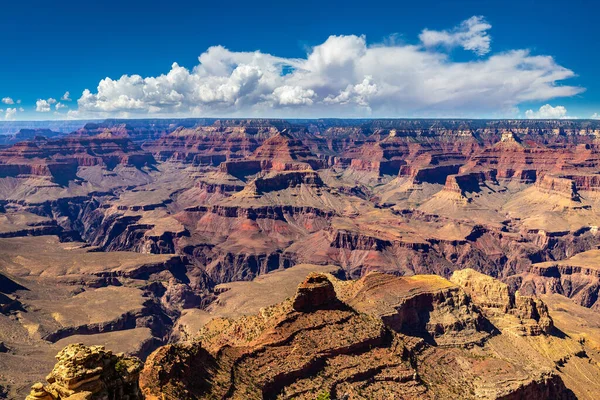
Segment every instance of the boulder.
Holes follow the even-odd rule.
[[[57,362],[50,374],[46,378],[48,385],[37,383],[33,385],[27,400],[50,400],[109,399],[119,399],[128,400],[141,399],[138,387],[138,378],[142,365],[141,361],[134,357],[128,357],[121,354],[114,355],[102,346],[85,346],[81,344],[70,344],[60,351],[56,357]]]

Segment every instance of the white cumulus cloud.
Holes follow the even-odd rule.
[[[527,110],[525,113],[526,118],[531,119],[564,119],[569,118],[567,115],[567,109],[563,106],[558,106],[554,107],[549,104],[544,104],[546,105],[541,106],[537,112],[531,109]]]
[[[304,89],[300,86],[289,86],[288,85],[275,88],[273,92],[273,98],[276,104],[283,106],[294,105],[311,105],[313,102],[312,98],[316,95],[314,91],[310,89]]]
[[[66,108],[68,107],[60,102],[57,102],[55,105],[55,109],[58,110],[60,110],[62,108]]]
[[[68,91],[66,91],[63,96],[62,96],[60,100],[63,101],[72,101],[72,99],[70,97],[70,92]]]
[[[347,104],[351,102],[354,102],[359,105],[365,107],[369,107],[369,100],[377,94],[377,85],[372,83],[372,76],[366,76],[362,82],[355,85],[350,84],[336,96],[330,95],[324,99],[324,102],[328,104]]]
[[[50,112],[51,110],[52,105],[57,104],[57,100],[53,98],[48,98],[50,99],[38,99],[36,102],[36,111],[39,112]]]
[[[8,97],[4,97],[3,99],[2,97],[2,103],[9,105],[10,105],[14,104],[14,100],[12,98]]]
[[[38,99],[36,102],[36,111],[39,112],[49,112],[51,107],[47,100],[42,99]]]
[[[490,52],[490,48],[491,38],[487,31],[493,27],[481,16],[474,16],[464,21],[459,26],[449,31],[446,30],[440,31],[431,30],[427,29],[423,30],[419,37],[424,46],[429,47],[442,45],[450,48],[455,47],[461,47],[466,50],[471,51],[479,55],[483,55]]]
[[[16,108],[8,108],[6,109],[5,118],[3,119],[8,120],[14,120],[16,116],[17,110]]]
[[[600,114],[598,113],[594,113],[591,117],[591,119],[600,119]]]
[[[523,102],[543,101],[576,95],[585,89],[564,84],[564,80],[574,77],[574,72],[556,63],[552,56],[534,55],[527,50],[515,50],[478,57],[470,61],[453,61],[445,50],[449,47],[459,46],[483,55],[489,52],[489,24],[481,17],[472,17],[450,31],[422,31],[420,44],[414,45],[392,41],[369,45],[364,36],[349,35],[331,36],[323,43],[310,49],[304,58],[286,58],[261,52],[235,52],[220,46],[211,47],[199,56],[199,63],[191,70],[173,62],[169,71],[159,76],[124,75],[117,79],[108,78],[102,79],[94,90],[85,89],[77,101],[78,109],[69,111],[69,118],[130,117],[149,115],[161,116],[278,117],[450,117],[514,116],[516,107]],[[40,108],[46,110],[50,100]]]

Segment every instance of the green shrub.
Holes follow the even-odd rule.
[[[324,391],[317,396],[316,400],[331,400],[330,392]]]

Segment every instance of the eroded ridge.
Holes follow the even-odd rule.
[[[545,325],[544,317],[523,314],[520,299],[511,303],[510,296],[503,297],[503,285],[494,280],[465,288],[437,276],[417,276],[406,278],[374,273],[354,282],[339,281],[329,274],[309,274],[299,287],[295,296],[277,305],[262,309],[260,314],[234,319],[215,318],[202,328],[192,342],[167,345],[157,350],[148,358],[140,377],[140,387],[146,399],[192,399],[215,398],[251,399],[314,399],[319,393],[327,393],[333,398],[358,399],[387,398],[423,399],[428,398],[502,398],[575,399],[572,389],[566,387],[553,355],[546,354],[541,347],[550,345],[581,350],[581,344],[568,338],[549,335],[545,329],[516,329],[510,324],[499,323],[504,317],[516,323]],[[500,285],[499,289],[478,291],[495,284]],[[536,306],[539,314],[544,304],[540,302]]]

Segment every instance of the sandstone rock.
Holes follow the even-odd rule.
[[[547,334],[551,332],[554,326],[552,319],[548,312],[548,308],[541,299],[528,296],[521,296],[518,290],[515,294],[515,305],[513,310],[509,311],[525,321],[525,328],[529,334],[533,334],[534,335],[543,333]],[[534,322],[529,322],[526,320],[533,320]]]
[[[501,313],[505,313],[514,306],[512,297],[509,291],[508,286],[500,281],[471,269],[467,268],[459,271],[455,271],[450,278],[450,280],[463,288],[471,297],[477,305],[487,308],[498,309]]]
[[[146,400],[174,400],[196,398],[208,398],[211,388],[209,376],[217,367],[214,358],[198,344],[190,344],[182,343],[163,346],[149,356],[145,363],[139,379],[142,394]]]
[[[551,194],[555,193],[564,196],[569,199],[573,201],[580,201],[580,196],[577,191],[576,182],[568,178],[545,175],[536,181],[536,187],[538,187],[542,192]]]
[[[486,345],[491,337],[513,338],[516,344],[495,343],[519,356],[526,343],[555,343],[541,305],[523,295],[559,292],[592,310],[598,310],[598,263],[594,259],[584,266],[560,261],[598,246],[600,219],[596,190],[600,185],[600,121],[349,120],[288,121],[191,119],[187,120],[115,120],[90,123],[77,133],[50,140],[38,138],[0,150],[0,273],[15,276],[23,288],[7,293],[0,282],[1,325],[0,336],[12,349],[0,357],[0,367],[11,382],[9,397],[24,398],[20,388],[42,378],[39,372],[56,352],[42,337],[65,345],[84,336],[87,344],[102,343],[145,355],[167,338],[174,340],[172,329],[184,308],[206,306],[219,297],[220,283],[251,280],[266,273],[302,263],[340,265],[345,276],[359,279],[374,271],[391,273],[403,278],[371,277],[354,286],[358,297],[336,293],[350,308],[321,305],[307,313],[294,310],[292,300],[278,316],[288,325],[295,317],[306,325],[293,325],[302,337],[295,354],[328,336],[318,325],[335,313],[354,312],[383,324],[385,337],[427,343],[434,357],[451,372],[473,364],[475,381],[507,372],[506,380],[526,384],[535,374],[516,375],[511,368],[540,372],[537,366],[523,364],[511,353],[501,356],[519,364],[498,362]],[[436,274],[446,277],[467,266],[502,279],[523,296],[518,300],[510,295],[507,313],[503,293],[485,285],[472,292],[438,278],[408,278],[415,274]],[[250,334],[252,330],[282,332],[266,307],[259,320],[245,318],[246,324],[225,322],[217,335],[237,350],[271,343]],[[267,300],[235,303],[241,314],[258,313],[275,295],[267,284],[259,289]],[[339,326],[360,330],[373,328],[344,313]],[[144,305],[117,312],[128,297],[127,291]],[[327,348],[310,353],[309,359],[317,364],[330,355]],[[262,372],[260,360],[285,359],[281,352],[247,363]],[[351,368],[336,354],[339,365],[329,370],[329,377]],[[361,366],[380,368],[365,358],[352,354]],[[45,244],[30,236],[51,235],[55,240]],[[145,346],[129,345],[131,337],[143,337]],[[574,355],[566,365],[575,376],[577,366]],[[193,338],[199,327],[191,323],[186,335]],[[110,300],[110,307],[93,307],[104,298]],[[490,333],[488,319],[503,333]],[[503,378],[489,383],[493,394]],[[261,387],[272,387],[279,378],[272,378]],[[475,353],[445,351],[465,347]],[[452,386],[452,374],[439,381]],[[139,253],[164,253],[166,258]],[[26,353],[34,359],[20,363]],[[309,291],[308,306],[316,299]],[[376,283],[388,289],[383,295]],[[461,385],[471,385],[463,375]],[[387,343],[378,354],[387,354]],[[28,351],[33,343],[40,351]],[[386,383],[389,375],[377,376]],[[98,318],[114,310],[109,318]]]
[[[286,162],[294,161],[301,162],[305,162],[314,165],[318,164],[316,158],[307,147],[303,144],[301,140],[292,137],[287,130],[285,130],[266,140],[256,149],[251,157],[255,159],[264,159],[281,161]]]
[[[141,362],[137,358],[127,357],[121,354],[113,355],[111,351],[107,351],[101,346],[94,346],[88,347],[81,344],[72,344],[64,348],[56,357],[57,363],[52,371],[46,378],[48,385],[37,383],[33,386],[28,400],[38,399],[51,400],[67,400],[101,398],[117,398],[127,400],[132,400],[140,398],[137,379],[142,366]]]
[[[277,191],[302,185],[309,185],[317,187],[323,186],[323,183],[318,174],[312,171],[296,171],[292,172],[279,173],[268,177],[258,178],[245,190],[251,190],[259,194],[265,193],[266,192]]]
[[[471,269],[465,269],[454,272],[450,280],[464,288],[476,304],[484,309],[489,316],[502,318],[506,314],[515,315],[520,321],[518,328],[523,334],[532,335],[549,334],[554,326],[546,306],[542,300],[528,296],[522,296],[518,291],[513,295],[509,290],[508,286],[498,280]]]
[[[538,295],[556,293],[569,297],[578,304],[596,310],[600,309],[600,269],[598,268],[600,256],[600,250],[594,249],[579,253],[565,260],[544,262],[533,264],[528,271],[512,278],[519,283],[514,286],[523,294]]]
[[[196,399],[228,396],[241,399],[282,398],[313,399],[322,391],[330,392],[333,397],[341,397],[347,393],[354,393],[353,398],[377,398],[387,395],[402,395],[406,398],[430,398],[423,385],[417,380],[404,355],[401,342],[389,342],[390,338],[381,322],[347,309],[315,309],[311,312],[297,312],[292,306],[293,300],[282,304],[262,310],[258,316],[244,317],[238,321],[218,319],[209,322],[202,330],[198,342],[191,344],[180,343],[161,348],[149,357],[140,380],[141,389],[147,399]],[[314,274],[310,283],[301,286],[313,285],[318,299],[325,298],[318,293],[332,293],[332,287],[325,284],[326,276]]]
[[[501,138],[501,142],[516,143],[521,143],[521,140],[511,132],[503,132]]]
[[[55,400],[56,398],[45,389],[42,383],[37,383],[32,386],[31,393],[27,396],[26,400]]]

